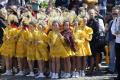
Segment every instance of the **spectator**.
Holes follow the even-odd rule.
[[[108,72],[110,73],[114,73],[115,69],[115,57],[116,59],[115,54],[115,37],[116,36],[112,35],[111,30],[111,28],[113,21],[118,15],[119,10],[114,7],[112,11],[112,15],[113,19],[109,22],[108,29],[108,40],[110,48],[110,60]]]
[[[18,6],[22,6],[25,5],[25,0],[8,0],[7,5],[8,6],[14,5]]]
[[[73,10],[74,9],[78,15],[79,6],[80,7],[82,7],[82,2],[84,1],[80,0],[70,0],[69,9],[69,10]]]
[[[95,44],[95,43],[99,43],[99,37],[98,39],[99,35],[99,26],[98,22],[95,17],[96,16],[95,11],[94,9],[90,9],[89,11],[90,19],[88,21],[87,25],[93,29],[93,38],[91,42],[90,43],[92,54],[91,58],[90,56],[91,64],[90,63],[91,67],[90,65],[91,68],[90,73],[94,68],[94,64],[98,70],[99,69],[98,65],[100,61],[100,52],[98,48],[99,48],[99,44]]]
[[[31,4],[32,6],[32,10],[34,11],[38,11],[40,7],[39,8],[40,4],[40,0],[32,0]]]
[[[107,0],[107,12],[111,12],[112,11],[112,7],[116,6],[115,5],[115,0]]]
[[[104,18],[106,15],[106,11],[107,7],[106,9],[107,5],[107,0],[99,0],[99,5],[100,13]]]
[[[120,80],[120,67],[119,69],[120,61],[120,53],[119,55],[120,49],[120,16],[119,16],[113,20],[113,23],[111,29],[112,34],[116,36],[115,43],[115,51],[116,55],[115,53],[116,57],[116,68],[118,73],[117,80]],[[119,14],[120,14],[120,13],[119,12]]]
[[[58,7],[64,7],[68,8],[70,1],[71,0],[56,0],[55,2],[55,6]]]
[[[104,21],[104,17],[99,13],[99,9],[98,6],[95,6],[96,17],[95,15],[95,17],[99,25],[99,36],[100,34],[99,39],[99,45],[100,59],[100,63],[102,60],[102,53],[100,52],[104,52],[105,54],[105,44],[106,46],[105,37],[105,32]]]
[[[120,0],[115,0],[115,4],[118,5],[120,4]]]

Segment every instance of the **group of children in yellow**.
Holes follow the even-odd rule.
[[[6,68],[6,72],[1,75],[13,75],[13,74],[12,70],[13,66],[11,64],[15,63],[14,62],[13,57],[15,57],[17,61],[18,67],[18,73],[14,74],[16,76],[23,76],[25,72],[25,66],[28,64],[27,68],[29,68],[29,74],[25,76],[34,76],[36,77],[34,78],[41,78],[46,77],[44,74],[47,69],[49,72],[49,76],[47,76],[54,79],[61,78],[68,78],[72,77],[75,78],[84,77],[85,75],[86,63],[86,57],[90,56],[92,55],[90,47],[89,42],[92,38],[93,31],[90,27],[86,26],[88,16],[84,16],[83,18],[80,18],[80,16],[77,16],[74,11],[64,11],[66,10],[61,11],[60,9],[53,9],[49,15],[47,15],[43,12],[41,12],[37,13],[37,17],[33,17],[29,10],[25,9],[25,10],[20,16],[22,20],[20,21],[19,21],[17,16],[11,12],[8,16],[7,18],[8,22],[8,26],[4,29],[2,30],[4,31],[3,42],[0,49],[1,56],[3,57]],[[34,64],[35,60],[37,63],[37,76],[35,76],[35,75],[34,70]],[[49,67],[44,65],[48,62],[49,63]],[[27,58],[27,63],[25,63],[25,62]],[[19,27],[18,23],[20,23]]]

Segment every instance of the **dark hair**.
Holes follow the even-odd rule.
[[[60,25],[59,21],[55,20],[52,22],[52,27],[53,25],[53,24],[58,23],[59,25],[60,27]]]
[[[19,23],[14,21],[15,20],[9,22],[12,24],[16,24],[14,25],[19,26]]]
[[[70,21],[69,20],[65,20],[63,23],[63,27],[65,23],[68,22],[69,22],[69,26],[70,25]]]

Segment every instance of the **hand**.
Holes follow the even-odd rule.
[[[11,38],[9,36],[5,36],[7,37],[5,38],[9,40]]]
[[[58,34],[61,39],[65,39],[64,38],[61,34],[60,32],[59,34]]]

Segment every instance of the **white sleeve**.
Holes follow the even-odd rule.
[[[104,31],[105,33],[105,28],[104,23],[102,19],[99,19],[99,26],[101,27],[99,27],[101,31]]]
[[[116,24],[116,19],[114,19],[114,20],[111,27],[111,32],[113,35],[117,35],[115,34],[116,32],[116,28],[115,30]]]

